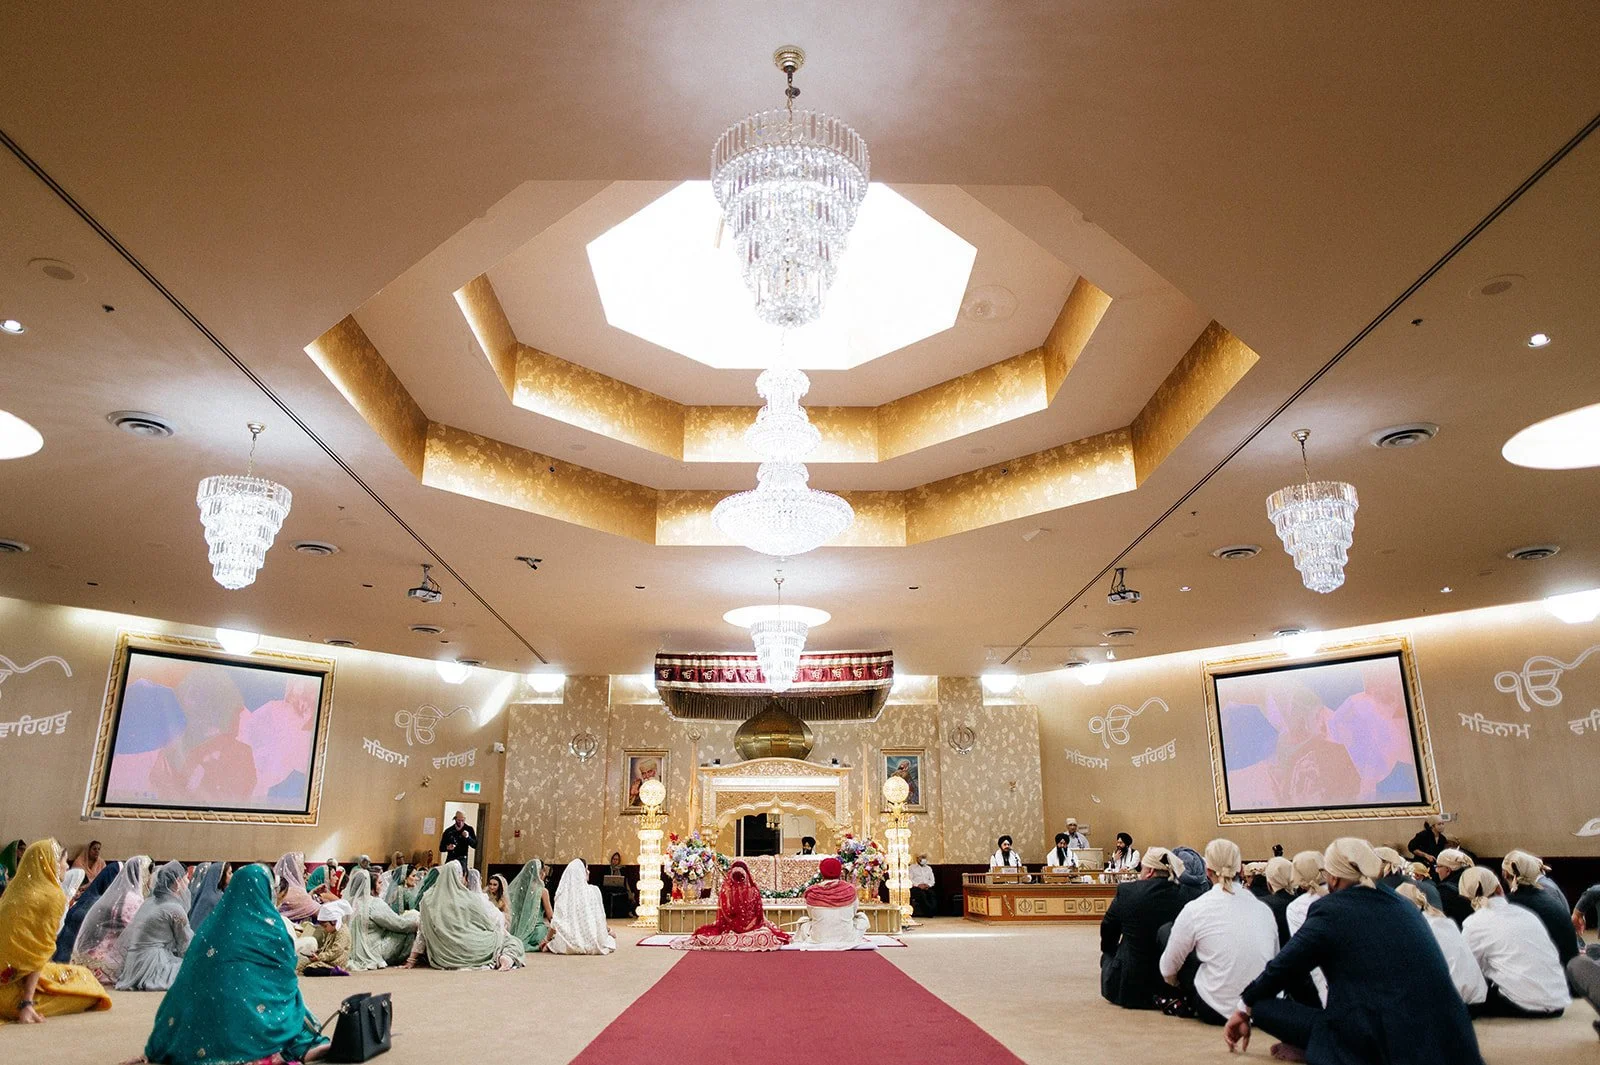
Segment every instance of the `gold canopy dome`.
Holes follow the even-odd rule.
[[[774,699],[765,709],[745,721],[735,732],[734,744],[741,757],[747,760],[756,758],[777,757],[805,759],[813,749],[814,735],[809,725],[798,716],[785,709]]]

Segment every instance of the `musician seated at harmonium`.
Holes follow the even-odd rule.
[[[997,849],[991,857],[990,864],[991,870],[999,868],[1013,869],[1024,874],[1023,879],[1027,879],[1023,862],[1013,848],[1013,839],[1008,833],[1000,836],[997,842]]]

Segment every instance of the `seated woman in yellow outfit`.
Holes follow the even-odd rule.
[[[111,1000],[92,973],[79,966],[51,962],[56,934],[68,904],[60,883],[64,870],[64,852],[52,839],[33,842],[23,855],[16,874],[0,899],[0,1022],[39,1023],[47,1017],[110,1008]]]

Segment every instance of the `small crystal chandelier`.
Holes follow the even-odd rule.
[[[1344,482],[1311,480],[1306,454],[1306,443],[1311,431],[1301,428],[1292,434],[1300,446],[1305,477],[1304,483],[1287,486],[1271,494],[1266,501],[1268,514],[1287,552],[1292,556],[1306,588],[1321,593],[1332,592],[1343,584],[1347,553],[1353,541],[1353,532],[1358,501],[1355,486]]]
[[[249,423],[252,440],[246,475],[212,475],[199,482],[197,500],[215,580],[225,588],[235,590],[251,585],[291,507],[292,497],[290,490],[280,484],[252,475],[256,442],[265,427],[258,423]]]
[[[756,312],[763,321],[779,327],[800,327],[817,319],[869,184],[869,153],[865,141],[847,124],[831,116],[792,107],[800,91],[792,82],[805,57],[800,48],[787,45],[774,53],[774,62],[787,78],[785,107],[750,115],[733,125],[716,141],[711,158],[711,183],[734,241],[744,280],[756,299]]]
[[[783,576],[774,577],[777,588],[777,603],[773,605],[745,607],[729,611],[723,616],[726,622],[748,628],[762,675],[769,689],[775,693],[785,691],[793,684],[810,630],[827,622],[832,617],[826,611],[800,606],[785,606],[782,600]]]
[[[757,488],[725,497],[713,508],[712,522],[725,537],[760,553],[782,557],[803,554],[834,539],[854,523],[854,513],[849,503],[836,495],[808,487],[809,472],[801,460],[817,447],[821,436],[798,401],[809,389],[809,378],[797,368],[783,366],[766,369],[757,380],[757,392],[767,401],[743,436],[747,444],[763,460],[757,470]]]

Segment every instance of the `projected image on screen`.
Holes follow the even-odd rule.
[[[103,805],[299,813],[308,811],[324,674],[266,666],[253,666],[129,648],[102,799]]]
[[[1415,805],[1424,801],[1410,705],[1399,653],[1212,677],[1229,811],[1261,812]]]

